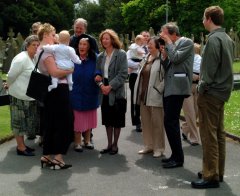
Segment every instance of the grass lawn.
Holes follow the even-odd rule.
[[[10,111],[9,106],[0,106],[0,139],[5,137],[11,135],[10,122]]]
[[[230,133],[234,135],[240,136],[240,108],[239,110],[240,102],[240,92],[239,90],[237,91],[233,91],[231,95],[230,99],[225,105],[225,114],[224,116],[225,130]]]
[[[236,73],[240,73],[240,61],[236,61],[235,63],[234,61],[233,68],[233,72]]]

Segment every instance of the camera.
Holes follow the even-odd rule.
[[[158,41],[160,45],[165,45],[165,41],[161,38],[159,38]]]

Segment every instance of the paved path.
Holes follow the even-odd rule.
[[[197,146],[193,147],[183,141],[183,145],[185,156],[185,163],[183,168],[179,168],[167,170],[161,167],[161,159],[152,157],[152,155],[138,155],[137,153],[142,147],[142,135],[134,131],[130,121],[130,113],[128,110],[126,127],[122,131],[120,138],[119,149],[119,154],[114,156],[108,155],[100,155],[98,151],[106,146],[106,135],[104,127],[99,124],[98,128],[94,130],[94,136],[95,150],[86,150],[82,153],[77,153],[73,151],[71,146],[68,154],[65,158],[66,162],[74,164],[72,169],[55,171],[46,168],[42,169],[40,167],[41,148],[37,146],[36,142],[27,141],[27,144],[36,148],[36,157],[24,157],[16,155],[16,146],[14,140],[5,143],[0,146],[0,196],[20,196],[24,195],[37,196],[43,196],[47,195],[56,196],[68,195],[75,196],[141,196],[203,196],[235,196],[240,195],[240,144],[229,140],[227,144],[226,172],[224,177],[224,181],[219,189],[198,190],[192,189],[190,185],[191,181],[197,179],[196,174],[201,168],[201,146]],[[170,156],[170,150],[167,142],[166,156]]]

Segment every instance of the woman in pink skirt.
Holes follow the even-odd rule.
[[[90,141],[91,129],[96,128],[97,124],[97,109],[99,105],[98,97],[99,89],[97,85],[94,80],[95,75],[96,63],[96,54],[93,49],[94,49],[93,44],[93,38],[83,33],[79,38],[79,42],[78,49],[76,52],[79,56],[82,62],[81,64],[75,64],[73,75],[73,89],[70,94],[71,102],[73,108],[74,116],[74,150],[78,152],[83,152],[82,146],[89,149],[94,149],[94,147]],[[82,137],[81,137],[84,132],[84,144],[82,144]]]

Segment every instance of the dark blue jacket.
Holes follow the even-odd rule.
[[[99,88],[95,82],[94,80],[95,74],[96,64],[96,60],[90,59],[86,59],[88,60],[83,60],[81,64],[75,64],[74,72],[73,73],[73,89],[70,93],[70,99],[72,106],[73,110],[85,111],[94,109],[98,108],[99,104]]]

